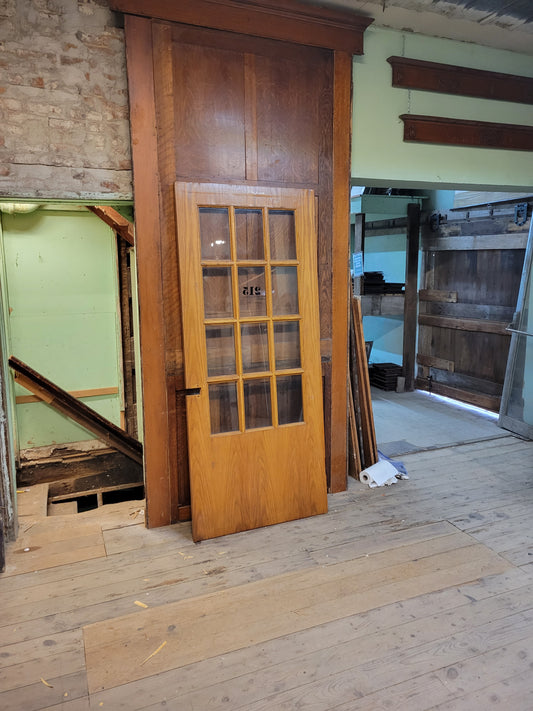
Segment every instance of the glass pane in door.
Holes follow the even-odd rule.
[[[299,309],[298,302],[298,287],[297,266],[277,266],[272,268],[272,302],[273,316],[298,314]]]
[[[239,306],[241,318],[262,316],[266,316],[266,300],[265,277],[265,271],[264,267],[238,267],[238,276]]]
[[[248,209],[235,209],[235,225],[237,257],[238,260],[264,260],[263,221],[263,215],[262,210]]]
[[[233,325],[215,326],[209,324],[206,328],[206,344],[208,376],[232,375],[236,373],[235,346],[234,331]]]
[[[231,259],[230,240],[229,215],[228,208],[223,208],[201,207],[199,210],[200,230],[201,256],[202,260],[227,260]]]
[[[279,425],[301,422],[303,421],[302,386],[301,375],[295,374],[296,375],[281,376],[277,378],[278,419]]]
[[[235,431],[239,430],[237,387],[235,382],[230,382],[226,383],[215,383],[208,386],[209,393],[211,433],[216,434]]]
[[[241,327],[241,335],[242,365],[244,373],[269,371],[269,365],[268,329],[266,323],[259,324],[246,324]]]
[[[296,242],[294,212],[287,210],[269,210],[270,255],[272,260],[291,260],[296,259]]]
[[[227,318],[233,316],[233,303],[231,273],[231,268],[227,267],[203,267],[203,276],[204,308],[205,318]]]
[[[261,378],[244,381],[244,396],[245,418],[245,425],[246,429],[251,429],[272,426],[272,420],[271,401],[270,378]]]
[[[274,336],[275,356],[276,370],[295,368],[299,368],[301,364],[300,355],[300,346],[299,321],[281,321],[274,323]]]

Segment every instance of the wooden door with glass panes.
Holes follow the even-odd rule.
[[[310,190],[193,183],[175,183],[177,232],[181,286],[193,533],[194,541],[327,512],[324,450],[314,208],[314,193]]]

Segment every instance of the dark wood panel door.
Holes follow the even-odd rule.
[[[174,131],[177,140],[175,144],[177,172],[183,176],[193,176],[197,179],[211,179],[215,176],[242,181],[246,178],[245,95],[245,69],[242,52],[222,47],[207,47],[189,43],[173,42],[173,88],[175,120]]]
[[[317,237],[314,279],[318,275],[320,346],[324,395],[326,469],[333,492],[346,488],[347,334],[347,277],[349,222],[349,173],[352,59],[349,52],[332,45],[328,10],[322,10],[324,45],[315,37],[312,47],[295,38],[294,43],[241,34],[241,25],[221,30],[139,17],[134,10],[126,19],[128,71],[132,111],[132,141],[134,166],[145,424],[145,457],[148,525],[159,525],[190,516],[184,343],[188,331],[182,318],[182,290],[176,237],[177,225],[174,197],[174,182],[242,184],[259,188],[284,188],[313,190]],[[172,19],[178,19],[180,3],[173,5]],[[271,4],[261,10],[272,15]],[[247,4],[238,0],[239,11]]]

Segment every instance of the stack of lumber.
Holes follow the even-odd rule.
[[[383,272],[377,271],[371,272],[364,272],[364,277],[363,281],[364,287],[364,294],[394,294],[403,293],[405,285],[404,283],[400,283],[386,282],[384,278]]]
[[[376,463],[378,459],[378,455],[372,407],[368,366],[362,322],[361,299],[354,296],[351,301],[350,317],[350,379],[349,390],[350,454],[350,474],[358,478],[361,471]]]
[[[392,391],[396,389],[398,376],[402,376],[402,367],[393,363],[374,363],[369,369],[369,374],[370,384],[383,390]]]

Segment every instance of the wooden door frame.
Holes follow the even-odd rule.
[[[176,473],[172,471],[170,451],[176,443],[169,416],[176,408],[168,389],[165,355],[165,321],[162,279],[163,267],[161,211],[162,205],[158,166],[157,122],[153,64],[146,59],[153,56],[152,22],[138,0],[112,0],[111,8],[129,13],[125,17],[126,46],[132,129],[132,147],[136,225],[144,418],[144,457],[146,492],[146,523],[150,528],[189,518],[190,513],[185,506],[179,512]],[[294,7],[294,24],[283,39],[299,44],[309,43],[332,50],[334,65],[333,104],[333,184],[332,283],[332,321],[330,406],[324,416],[330,440],[329,465],[329,488],[331,492],[344,491],[347,485],[347,427],[348,317],[349,295],[348,271],[349,253],[349,192],[350,178],[352,54],[362,54],[362,33],[373,20],[345,12],[313,9],[284,0],[270,0],[271,20],[260,24],[262,36],[279,39],[280,26],[285,25],[283,12]],[[184,1],[179,7],[157,2],[150,5],[150,15],[168,15],[164,19],[183,22],[191,8],[206,2],[202,0]],[[233,5],[233,30],[242,33],[243,3],[224,0],[223,6]],[[226,14],[220,7],[208,17],[210,25],[222,30],[218,19]],[[351,22],[352,44],[346,45],[346,33],[338,30],[349,18]],[[313,42],[306,42],[306,31],[313,26]],[[260,5],[255,0],[251,0],[250,6]]]

